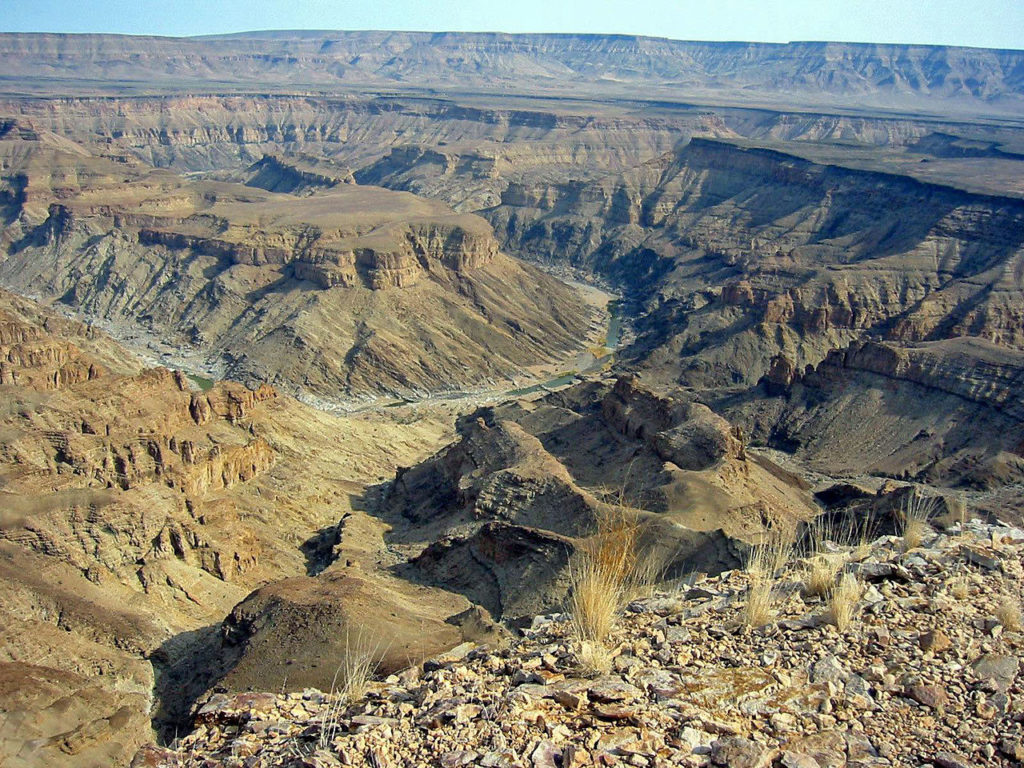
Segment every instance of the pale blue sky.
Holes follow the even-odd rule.
[[[0,0],[0,31],[118,32],[136,34],[193,35],[268,29],[369,29],[540,32],[612,32],[700,40],[754,40],[758,41],[823,40],[924,43],[1023,49],[1024,45],[1024,0],[658,0],[562,2],[555,0],[400,0],[155,0]]]

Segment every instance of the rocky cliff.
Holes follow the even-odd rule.
[[[104,81],[141,92],[207,89],[212,81],[222,90],[244,91],[313,88],[335,93],[349,88],[406,85],[445,87],[454,75],[462,87],[484,89],[518,88],[564,95],[582,90],[607,95],[635,94],[639,83],[655,97],[684,91],[692,97],[773,104],[783,99],[804,104],[891,108],[895,105],[947,112],[961,109],[1008,115],[1019,109],[1021,95],[1020,52],[930,46],[800,42],[786,44],[693,42],[619,35],[378,32],[273,32],[186,39],[91,35],[13,34],[0,37],[0,61],[22,91],[48,92],[59,82],[63,91],[111,91]]]
[[[1024,205],[1017,199],[977,195],[904,177],[815,163],[797,156],[720,141],[695,139],[679,151],[601,183],[508,187],[501,204],[486,213],[510,246],[549,259],[549,253],[622,281],[642,305],[641,335],[635,351],[646,370],[661,378],[673,370],[679,382],[699,386],[753,383],[768,371],[770,360],[781,350],[799,367],[819,362],[829,350],[868,333],[917,342],[970,334],[1015,349],[1023,343],[1017,297],[1021,287],[1018,274],[1024,240]]]
[[[1024,413],[1019,382],[1024,366],[1021,353],[976,339],[963,338],[901,346],[890,342],[858,342],[829,354],[818,366],[799,372],[786,359],[777,359],[761,390],[719,399],[715,407],[746,427],[753,440],[787,450],[825,474],[854,476],[871,474],[992,492],[995,509],[1003,505],[1001,516],[1016,520],[1021,510],[1011,495],[1002,502],[998,499],[1024,477],[1024,448],[1018,436]]]
[[[0,709],[7,719],[0,740],[0,761],[7,765],[127,765],[138,744],[153,738],[153,731],[179,727],[193,697],[216,672],[217,624],[252,590],[269,582],[305,574],[324,556],[318,549],[342,516],[350,513],[363,486],[435,449],[446,428],[427,419],[415,427],[344,419],[313,411],[265,386],[254,390],[226,381],[200,392],[181,373],[146,368],[96,329],[61,318],[32,303],[0,290],[0,349],[4,372],[0,421],[0,681]],[[417,591],[416,598],[434,623],[469,606],[462,597]],[[340,548],[349,563],[355,550],[380,533],[358,534],[351,524]],[[365,591],[379,599],[372,567]],[[70,366],[92,376],[67,376]]]
[[[57,299],[128,337],[144,331],[204,356],[212,368],[249,382],[268,381],[292,391],[336,398],[388,392],[410,394],[453,389],[520,375],[527,366],[561,359],[583,344],[590,329],[590,311],[570,288],[501,254],[487,222],[406,193],[346,184],[309,199],[221,182],[191,182],[141,164],[54,149],[35,135],[10,135],[0,145],[10,160],[9,179],[25,178],[23,202],[11,208],[0,278],[15,289]]]

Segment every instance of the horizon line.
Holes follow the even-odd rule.
[[[783,47],[797,45],[841,45],[864,46],[939,48],[1002,52],[1024,53],[1024,48],[1005,48],[962,44],[812,39],[781,41],[731,39],[693,39],[618,32],[507,32],[496,30],[368,29],[269,28],[265,29],[250,29],[231,32],[217,32],[194,35],[172,35],[149,33],[108,32],[42,31],[0,31],[1,36],[114,37],[191,41],[198,41],[222,38],[280,34],[326,35],[335,34],[378,34],[441,35],[484,35],[518,37],[540,36],[553,37],[597,37],[653,40],[679,43],[773,46]]]

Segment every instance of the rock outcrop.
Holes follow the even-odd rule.
[[[747,573],[735,571],[631,603],[612,634],[611,669],[604,675],[584,677],[565,614],[540,615],[509,648],[470,646],[373,682],[367,696],[353,700],[318,691],[210,696],[200,709],[195,730],[174,749],[150,747],[140,752],[134,765],[172,768],[178,759],[244,760],[258,766],[289,766],[298,754],[328,767],[353,763],[570,767],[610,764],[755,767],[760,766],[899,766],[927,762],[935,766],[1017,765],[1024,753],[1019,712],[1021,631],[1002,606],[1015,604],[1019,621],[1024,531],[973,522],[964,529],[929,535],[923,546],[905,553],[894,536],[870,542],[862,553],[838,552],[845,570],[862,578],[853,624],[840,631],[826,620],[827,606],[799,589],[803,570],[794,562],[784,567],[771,623],[752,630],[741,619],[751,584]]]
[[[813,517],[817,510],[804,482],[761,456],[747,455],[740,435],[704,405],[657,394],[624,377],[613,384],[586,383],[532,402],[510,403],[468,415],[460,423],[460,440],[421,465],[399,471],[385,501],[383,517],[394,527],[387,540],[410,553],[413,573],[433,584],[460,592],[503,619],[519,619],[560,604],[568,585],[565,567],[578,539],[590,535],[598,519],[618,503],[638,511],[669,571],[699,568],[714,571],[737,566],[745,546],[770,527],[791,535],[799,521]]]
[[[322,189],[355,182],[350,170],[308,157],[298,158],[267,154],[247,169],[247,184],[274,192],[297,194],[309,194]]]
[[[904,346],[889,342],[859,342],[832,352],[816,367],[783,376],[777,371],[791,369],[792,363],[777,362],[765,381],[766,391],[754,390],[748,394],[720,399],[715,405],[732,420],[745,426],[752,440],[786,450],[822,473],[834,476],[854,476],[866,474],[993,491],[1011,486],[1024,477],[1024,452],[1019,433],[1024,414],[1020,384],[1024,371],[1023,354],[977,339],[961,338]],[[1016,505],[1010,501],[1002,513],[1015,520]]]

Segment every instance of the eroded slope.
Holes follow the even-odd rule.
[[[180,373],[140,367],[137,361],[94,329],[59,318],[22,299],[0,291],[0,357],[4,361],[0,421],[0,667],[0,706],[6,722],[0,741],[0,759],[7,765],[126,765],[138,744],[152,738],[151,726],[176,728],[187,713],[195,679],[209,680],[209,650],[219,646],[219,622],[256,587],[318,570],[336,542],[338,519],[361,508],[366,487],[435,449],[451,431],[444,420],[424,415],[411,425],[402,415],[342,418],[317,412],[264,386],[254,391],[227,381],[200,392]],[[346,557],[381,540],[379,530],[349,525]],[[447,614],[439,605],[461,598],[418,590],[417,597],[438,625]],[[449,613],[468,606],[463,599]]]
[[[1015,349],[1022,343],[1020,266],[1024,241],[1024,205],[1016,199],[975,195],[898,176],[816,164],[795,156],[716,141],[695,140],[675,153],[599,184],[511,186],[498,207],[486,213],[513,248],[544,257],[551,253],[624,282],[643,317],[634,354],[641,368],[660,380],[701,387],[751,385],[767,372],[772,358],[781,351],[800,369],[823,359],[828,351],[871,333],[910,342],[973,335]]]
[[[103,320],[124,337],[147,330],[164,341],[195,349],[215,372],[326,397],[449,390],[519,375],[530,365],[562,359],[583,344],[590,329],[590,311],[569,287],[500,253],[486,221],[468,214],[456,214],[441,203],[379,188],[345,185],[309,199],[219,182],[188,182],[168,172],[58,147],[43,134],[22,126],[0,138],[6,167],[5,257],[0,267],[0,279],[17,290],[58,299],[82,314]]]

